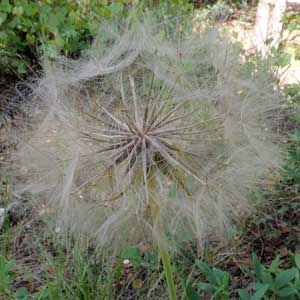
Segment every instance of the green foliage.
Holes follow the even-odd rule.
[[[300,85],[298,84],[292,84],[287,86],[286,85],[285,92],[289,99],[292,104],[300,105]],[[296,121],[298,124],[300,123],[299,116],[296,115],[295,117]]]
[[[13,266],[14,268],[15,263],[12,261],[7,261],[4,256],[0,256],[0,296],[2,292],[4,294],[9,294],[12,292],[12,288],[11,285],[14,279],[14,275],[12,271]]]
[[[296,36],[297,36],[297,31],[299,31],[300,27],[300,15],[297,13],[293,12],[289,12],[284,16],[283,21],[286,28],[291,32],[295,32]],[[295,59],[300,59],[300,49],[299,45],[295,44],[294,45],[294,55]]]
[[[121,260],[126,259],[130,260],[134,267],[138,268],[141,267],[146,269],[155,270],[159,270],[160,268],[160,264],[158,259],[156,255],[151,253],[147,253],[143,254],[142,253],[139,248],[135,247],[128,247],[123,250],[121,256]]]
[[[23,287],[16,290],[16,292],[13,291],[13,282],[16,276],[15,271],[14,273],[13,269],[15,266],[15,262],[11,260],[7,260],[4,256],[0,255],[0,299],[13,300],[25,300],[29,299],[29,294],[27,289]]]
[[[230,4],[223,0],[218,0],[220,1],[216,1],[209,3],[208,3],[199,9],[196,14],[196,18],[198,22],[206,22],[208,21],[213,23],[218,22],[224,22],[230,18],[236,11],[236,6]]]
[[[290,142],[288,148],[288,156],[285,164],[283,167],[285,174],[285,180],[287,184],[295,187],[296,191],[299,191],[300,185],[300,114],[297,108],[300,102],[300,87],[297,83],[286,87],[285,90],[286,95],[289,97],[289,100],[296,110],[293,120],[296,126],[296,127],[289,136],[290,136]]]
[[[282,52],[278,52],[277,54],[276,52],[275,58],[274,65],[278,67],[284,67],[288,66],[291,62],[291,59],[292,57],[290,53]]]
[[[289,13],[284,16],[283,21],[288,30],[292,31],[299,30],[300,28],[300,15],[298,14],[293,13]]]
[[[295,267],[284,270],[280,268],[281,262],[279,257],[276,257],[268,267],[263,266],[259,261],[256,254],[252,253],[252,267],[243,266],[244,273],[248,275],[251,281],[251,282],[246,285],[252,289],[236,289],[232,290],[230,286],[230,274],[217,268],[212,268],[202,261],[198,260],[196,264],[200,272],[204,277],[205,281],[192,286],[185,283],[184,284],[186,299],[193,300],[205,299],[224,300],[232,299],[233,295],[239,295],[239,300],[267,300],[271,299],[278,300],[294,300],[299,299],[300,293],[300,280],[299,276],[300,256],[297,252],[292,257]],[[205,294],[208,298],[202,298]],[[196,291],[197,287],[201,294]]]
[[[35,1],[25,0],[2,0],[0,3],[0,65],[3,71],[16,71],[20,74],[24,74],[31,65],[44,53],[50,56],[59,53],[71,57],[75,57],[79,55],[81,51],[87,48],[90,44],[93,38],[99,30],[99,19],[118,17],[125,15],[132,9],[131,1],[121,0],[109,2],[105,1],[88,0],[83,4],[75,0],[48,0],[44,1],[40,0]],[[184,14],[190,11],[192,7],[188,0],[162,0],[158,1],[144,1],[136,5],[142,9],[155,9],[158,16],[162,16],[176,14]]]
[[[209,282],[202,282],[198,284],[198,288],[204,291],[209,294],[213,295],[213,299],[218,300],[229,300],[230,298],[229,285],[230,277],[229,273],[216,268],[211,268],[206,264],[202,261],[198,260],[196,263],[198,267],[200,272],[205,276],[205,279]]]
[[[270,53],[270,57],[271,61],[275,68],[284,68],[290,66],[292,58],[292,55],[289,53],[282,50],[284,49],[272,47]],[[266,39],[266,45],[270,45],[272,43],[272,39],[268,39],[267,41]]]
[[[269,267],[266,267],[260,264],[256,255],[254,253],[252,256],[252,261],[253,267],[251,268],[244,266],[243,269],[253,281],[254,283],[252,287],[253,293],[250,293],[244,290],[239,290],[239,294],[242,300],[256,300],[267,299],[290,300],[299,299],[300,287],[299,270],[295,266],[289,269],[283,270],[280,267],[281,262],[279,257],[275,258]]]
[[[233,7],[224,1],[218,1],[217,3],[212,6],[209,7],[208,18],[214,21],[226,21],[233,13],[234,15],[235,10]]]
[[[66,1],[54,0],[40,1],[18,0],[2,0],[0,3],[0,24],[2,29],[0,33],[0,64],[2,68],[9,69],[14,69],[21,73],[26,72],[26,67],[32,63],[32,60],[37,58],[41,53],[41,45],[48,54],[58,52],[70,56],[77,55],[90,44],[93,36],[98,30],[98,18],[102,16],[107,17],[111,16],[115,12],[116,2],[107,7],[101,2],[88,1],[85,6],[77,1]],[[118,4],[123,8],[123,3]]]
[[[197,2],[197,6],[201,6],[202,7],[206,6],[210,6],[214,5],[219,2],[223,2],[223,3],[232,7],[238,8],[245,7],[248,5],[253,5],[257,4],[258,0],[221,0],[223,1],[217,0],[198,0],[194,1],[191,2]]]
[[[288,150],[288,158],[287,162],[283,168],[287,175],[286,181],[290,184],[296,185],[295,186],[297,190],[299,190],[300,184],[300,129],[295,129],[293,133],[290,135],[291,141],[291,143]],[[298,118],[300,122],[300,118],[298,117]]]
[[[134,5],[141,11],[145,12],[150,10],[158,17],[164,17],[177,15],[181,15],[183,16],[192,11],[193,7],[194,7],[190,0],[145,0],[143,1],[136,1]],[[130,0],[126,2],[130,3]],[[129,8],[128,4],[126,8]]]

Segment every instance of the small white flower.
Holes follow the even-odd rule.
[[[60,227],[56,227],[55,229],[55,233],[58,234],[61,232],[61,228]]]

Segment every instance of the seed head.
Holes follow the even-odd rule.
[[[20,142],[15,158],[15,163],[22,172],[18,187],[20,192],[25,190],[40,194],[57,207],[63,224],[96,238],[98,245],[119,241],[123,243],[148,239],[162,230],[171,242],[177,241],[181,233],[189,231],[201,241],[212,233],[219,235],[228,225],[231,219],[244,213],[249,206],[249,193],[270,170],[275,170],[281,161],[276,127],[280,118],[281,97],[270,73],[260,64],[241,63],[240,52],[225,38],[211,30],[202,36],[194,35],[182,38],[180,34],[168,39],[167,29],[162,35],[156,26],[146,20],[142,23],[137,23],[128,27],[122,34],[110,35],[110,40],[102,43],[96,41],[87,58],[73,61],[57,58],[58,63],[45,67],[45,76],[39,80],[31,96],[37,98],[39,105],[33,110],[36,129],[29,132],[29,137],[25,143]],[[160,220],[159,231],[153,221],[153,209]]]

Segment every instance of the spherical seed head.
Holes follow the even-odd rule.
[[[276,144],[277,136],[274,129],[280,116],[279,110],[281,98],[269,74],[260,69],[260,65],[253,66],[241,64],[239,53],[227,40],[214,32],[209,32],[200,38],[191,36],[183,40],[166,39],[166,35],[157,34],[156,27],[145,22],[130,27],[112,42],[102,44],[100,51],[96,42],[88,58],[76,61],[62,60],[57,64],[45,69],[45,75],[39,82],[34,93],[42,103],[37,114],[39,127],[31,133],[29,141],[19,147],[16,161],[23,171],[19,189],[41,194],[59,208],[62,223],[96,238],[99,246],[113,242],[132,242],[158,235],[162,229],[172,242],[177,241],[180,233],[189,231],[200,240],[211,233],[218,234],[227,227],[229,218],[244,212],[248,206],[249,192],[270,169],[277,167],[280,160],[280,153]],[[159,217],[160,222],[154,222],[153,214]]]

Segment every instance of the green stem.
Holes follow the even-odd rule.
[[[169,297],[170,300],[177,300],[176,288],[175,286],[173,273],[170,256],[166,246],[165,247],[165,243],[161,237],[159,238],[157,237],[158,246],[160,255],[162,260],[164,272],[167,284],[168,289]],[[154,227],[157,229],[161,227],[160,224],[159,215],[160,211],[159,207],[152,197],[156,194],[154,193],[153,193],[151,198],[150,199],[150,204],[151,216]],[[154,175],[148,182],[148,186],[151,191],[155,191],[157,185],[156,180]],[[159,232],[163,232],[163,230],[159,230]]]
[[[173,272],[170,257],[168,250],[162,248],[159,250],[162,259],[163,267],[167,283],[169,296],[170,300],[177,300],[176,290],[175,286]]]

